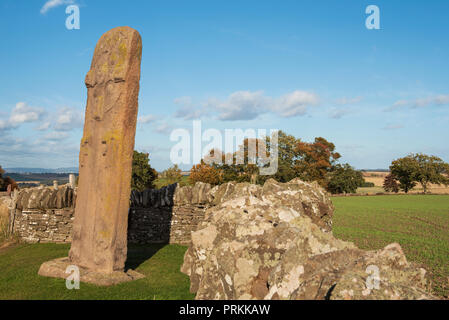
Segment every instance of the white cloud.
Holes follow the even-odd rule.
[[[175,112],[174,117],[179,118],[181,118],[185,120],[189,120],[198,119],[204,116],[208,115],[208,113],[206,109],[196,109],[184,107],[180,109],[179,109]]]
[[[270,108],[274,111],[278,113],[283,117],[288,117],[301,116],[306,114],[309,106],[313,106],[318,104],[319,100],[318,96],[313,93],[305,91],[297,90],[293,92],[283,96],[274,104],[274,108]]]
[[[84,121],[84,114],[80,110],[68,107],[64,107],[58,111],[56,118],[56,123],[55,121],[54,129],[58,131],[68,131],[72,130],[76,128],[82,128]]]
[[[329,112],[329,116],[334,119],[339,119],[348,114],[351,112],[350,109],[346,108],[331,108]]]
[[[187,119],[199,118],[212,112],[218,113],[218,119],[225,121],[248,120],[252,120],[265,113],[272,112],[282,117],[292,117],[305,115],[308,111],[310,106],[318,105],[319,98],[315,93],[297,90],[277,98],[264,95],[263,91],[238,91],[231,94],[225,99],[210,98],[204,103],[202,109],[187,108],[185,107],[178,110],[175,114],[176,117]]]
[[[5,130],[7,130],[13,127],[11,125],[9,122],[9,121],[0,119],[0,131]]]
[[[192,98],[189,96],[183,96],[174,99],[174,103],[177,104],[184,106],[191,106],[192,104]]]
[[[138,123],[145,124],[147,124],[153,122],[157,119],[156,116],[152,115],[143,115],[138,118]]]
[[[449,95],[439,95],[434,98],[434,100],[435,104],[440,105],[444,105],[449,104]]]
[[[166,123],[163,123],[156,127],[155,132],[162,134],[168,134],[174,129],[171,126]]]
[[[64,132],[59,132],[53,131],[44,136],[44,140],[53,141],[60,141],[65,139],[69,136],[68,133]]]
[[[35,130],[40,131],[45,131],[49,129],[51,125],[51,122],[49,121],[45,121],[47,122],[43,122],[42,124],[35,128]]]
[[[211,98],[206,102],[205,107],[218,111],[218,119],[226,121],[239,120],[251,120],[256,118],[267,110],[268,104],[268,98],[264,96],[262,91],[253,92],[247,91],[238,91],[231,94],[226,100],[222,101],[215,98]]]
[[[180,107],[176,112],[175,111],[174,117],[179,118],[181,118],[185,120],[189,120],[198,119],[209,114],[205,106],[202,108],[195,108],[193,104],[192,98],[189,96],[182,96],[184,97],[179,97],[174,99],[174,103],[181,106]]]
[[[391,111],[396,110],[402,107],[417,108],[423,108],[427,107],[436,106],[448,105],[449,103],[449,95],[435,95],[437,96],[432,96],[424,98],[420,98],[413,100],[398,100],[391,106],[384,110],[386,111]]]
[[[44,14],[51,9],[62,5],[68,4],[72,4],[75,2],[72,0],[47,0],[41,9],[39,13]]]
[[[16,127],[21,124],[24,123],[39,121],[41,117],[45,112],[42,108],[31,107],[27,105],[27,104],[23,102],[19,102],[13,109],[10,117],[9,122],[12,127]]]
[[[3,150],[0,154],[0,164],[2,164],[6,167],[36,167],[36,159],[39,159],[39,166],[46,167],[51,167],[76,166],[77,156],[79,153],[79,143],[71,143],[65,140],[47,140],[43,138],[34,139],[35,137],[20,138],[9,136],[3,136],[0,140],[0,150]]]

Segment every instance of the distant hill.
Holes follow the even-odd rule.
[[[69,182],[69,173],[7,173],[6,175],[15,180],[19,185],[19,187],[36,186],[40,184],[47,185],[52,185],[54,180],[58,181],[59,184],[65,184]]]
[[[41,168],[25,168],[19,167],[17,168],[4,168],[7,174],[8,173],[17,173],[24,174],[41,173],[78,173],[78,167],[59,168],[55,169]]]

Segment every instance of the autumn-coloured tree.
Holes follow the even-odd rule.
[[[203,158],[203,162],[219,170],[221,174],[221,182],[235,181],[238,182],[249,182],[255,184],[259,182],[259,174],[260,168],[266,165],[269,160],[269,155],[266,146],[266,142],[262,139],[246,138],[238,148],[237,152],[225,154],[220,149],[213,149]]]
[[[387,192],[391,192],[398,193],[399,191],[399,186],[397,182],[397,178],[392,174],[390,173],[385,177],[383,185],[383,189]]]
[[[189,181],[193,184],[197,182],[201,182],[208,183],[212,185],[216,185],[222,183],[222,172],[218,169],[211,165],[206,164],[202,159],[201,163],[193,166],[190,171]]]
[[[176,183],[180,183],[182,180],[182,172],[180,168],[179,168],[177,164],[175,164],[175,165],[165,170],[161,173],[161,178],[165,179],[165,184],[167,185]]]
[[[297,155],[297,160],[295,160],[295,170],[300,178],[306,181],[317,181],[322,187],[327,187],[328,182],[327,178],[328,174],[341,156],[338,152],[335,152],[335,145],[321,137],[317,137],[313,143],[307,143],[299,141],[296,146],[295,151]]]
[[[18,188],[18,186],[17,184],[12,178],[8,177],[3,177],[4,173],[5,175],[5,171],[0,165],[0,191],[5,191],[7,190],[9,185],[11,185],[11,189],[10,190],[12,191]]]

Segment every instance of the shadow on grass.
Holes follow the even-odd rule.
[[[160,250],[168,244],[151,244],[149,245],[129,245],[128,250],[127,259],[125,265],[125,271],[131,269],[135,270],[137,268],[143,263],[149,259],[154,255]]]

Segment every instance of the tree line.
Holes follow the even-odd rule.
[[[227,154],[217,149],[211,150],[200,162],[192,166],[188,179],[189,183],[203,182],[216,185],[232,181],[262,184],[268,179],[272,178],[280,182],[287,182],[295,178],[299,178],[304,181],[311,182],[315,181],[332,194],[355,193],[358,187],[373,187],[374,183],[366,182],[361,171],[354,169],[349,163],[340,163],[341,154],[337,152],[334,144],[322,137],[315,138],[313,142],[307,142],[279,130],[277,143],[278,161],[278,170],[272,175],[260,175],[260,169],[269,166],[268,160],[273,149],[270,137],[263,140],[246,138],[235,153]],[[407,193],[419,183],[423,189],[424,193],[428,192],[430,184],[449,184],[449,165],[437,157],[418,153],[394,160],[390,167],[390,174],[384,179],[384,189],[388,192],[397,192],[401,190]],[[185,184],[180,168],[176,165],[164,171],[159,175],[149,164],[149,154],[135,152],[133,163],[133,189],[142,190],[155,187],[154,182],[159,176],[163,181],[162,185],[177,183]],[[263,151],[259,153],[251,152],[254,148]]]
[[[390,174],[385,177],[383,185],[384,190],[388,192],[393,192],[397,193],[401,190],[407,193],[419,183],[423,189],[423,193],[427,193],[431,184],[444,185],[449,185],[449,164],[444,162],[441,158],[435,156],[431,156],[420,153],[415,153],[393,161],[390,167]]]
[[[271,140],[268,136],[265,141],[246,138],[235,153],[227,154],[217,149],[211,150],[200,162],[191,168],[189,178],[189,183],[203,182],[216,185],[232,181],[241,182],[247,182],[255,184],[263,184],[267,179],[272,178],[280,182],[287,182],[295,178],[310,182],[315,181],[331,193],[354,193],[358,187],[363,186],[365,182],[362,173],[346,163],[341,164],[337,161],[342,157],[335,149],[335,145],[324,138],[318,137],[312,142],[305,142],[300,139],[279,130],[277,143],[278,155],[278,169],[274,175],[260,175],[260,169],[269,166],[268,160],[273,149]],[[140,190],[154,187],[154,181],[158,176],[148,163],[148,154],[135,152],[133,163],[133,189]],[[160,174],[166,184],[180,182],[182,177],[181,171],[176,165]],[[251,151],[252,146],[262,151],[257,154]]]

